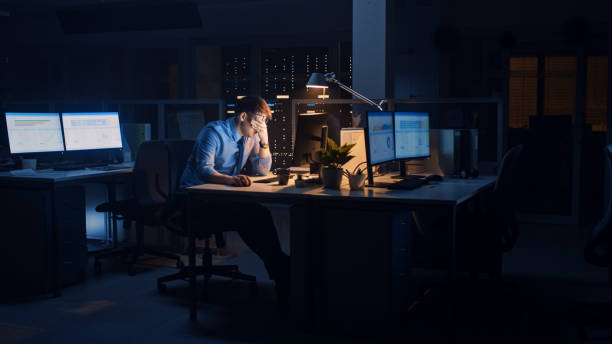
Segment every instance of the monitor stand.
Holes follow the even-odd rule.
[[[367,170],[368,174],[367,182],[365,183],[365,187],[370,188],[385,188],[394,182],[374,182],[373,171],[372,167],[368,162],[367,166]]]
[[[406,162],[404,161],[399,161],[400,171],[399,175],[395,175],[390,177],[393,179],[414,179],[423,178],[424,176],[425,175],[415,174],[409,174],[407,173]]]

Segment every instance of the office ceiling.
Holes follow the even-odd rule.
[[[32,44],[45,44],[49,42],[61,42],[65,39],[91,40],[95,37],[100,41],[125,42],[135,39],[140,42],[149,39],[161,40],[194,39],[210,42],[227,42],[230,38],[232,44],[249,41],[256,37],[263,40],[272,36],[294,37],[297,42],[310,37],[314,40],[317,35],[350,37],[351,27],[351,16],[352,0],[321,0],[297,1],[275,0],[0,0],[0,37],[4,32],[12,40]],[[323,7],[329,12],[343,14],[332,20],[319,14]],[[313,26],[313,18],[318,22]]]
[[[123,4],[137,5],[140,4],[147,5],[177,3],[195,3],[199,6],[203,6],[212,5],[210,6],[221,5],[247,3],[280,3],[280,0],[26,0],[0,0],[0,9],[4,10],[19,11],[41,10],[67,7],[90,6],[100,5]]]

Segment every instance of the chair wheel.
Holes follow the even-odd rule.
[[[162,283],[157,283],[157,286],[158,292],[163,294],[167,292],[167,288],[166,284]]]
[[[94,273],[97,275],[101,274],[101,264],[100,262],[96,260],[94,263]]]

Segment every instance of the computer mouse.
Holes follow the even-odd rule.
[[[443,177],[439,175],[435,174],[432,174],[426,177],[427,182],[428,181],[433,181],[438,182],[443,180]]]

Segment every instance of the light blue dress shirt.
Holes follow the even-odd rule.
[[[224,121],[214,121],[205,126],[198,135],[195,145],[188,159],[187,165],[181,177],[180,187],[183,188],[196,185],[205,184],[210,176],[216,172],[233,176],[239,174],[248,160],[251,164],[253,173],[260,175],[266,175],[270,170],[272,162],[271,156],[264,158],[259,157],[260,140],[257,134],[252,137],[241,136],[236,126],[234,116]]]

